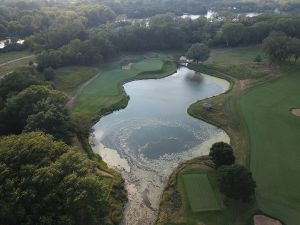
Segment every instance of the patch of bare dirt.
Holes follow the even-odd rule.
[[[279,221],[263,215],[255,215],[254,218],[254,225],[281,225],[283,224]]]
[[[70,97],[68,101],[65,106],[68,110],[69,109],[73,106],[75,101],[75,97]]]
[[[131,68],[134,64],[135,63],[129,63],[129,64],[122,66],[122,70],[130,70]]]
[[[300,117],[300,109],[292,109],[290,110],[293,115]]]

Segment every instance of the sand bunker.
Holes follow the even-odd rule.
[[[135,63],[129,63],[129,64],[122,66],[122,70],[130,70],[131,68],[134,64]]]
[[[300,109],[292,109],[290,110],[293,115],[298,116],[300,117]]]
[[[281,225],[283,224],[279,221],[268,217],[263,215],[255,215],[254,218],[254,224],[257,225]]]

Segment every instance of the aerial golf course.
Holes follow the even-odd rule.
[[[238,126],[239,136],[247,146],[236,144],[238,154],[247,160],[240,162],[247,164],[251,171],[257,184],[256,195],[256,201],[246,204],[238,203],[234,201],[226,201],[226,205],[222,204],[222,197],[218,190],[218,184],[217,177],[213,171],[207,173],[200,169],[193,169],[186,174],[186,172],[177,171],[176,190],[181,193],[182,203],[180,209],[175,210],[174,220],[183,223],[173,223],[171,218],[167,218],[163,224],[193,224],[197,221],[203,221],[206,225],[234,224],[238,225],[251,224],[251,218],[256,213],[264,213],[272,217],[280,219],[285,223],[295,225],[300,221],[300,200],[298,195],[300,187],[300,180],[296,178],[300,170],[300,152],[298,148],[300,144],[300,118],[292,114],[290,110],[294,108],[300,108],[300,89],[298,85],[300,81],[299,66],[295,65],[286,66],[275,73],[277,78],[268,80],[268,77],[273,71],[268,68],[266,57],[263,57],[263,62],[257,65],[253,63],[253,57],[262,52],[258,46],[249,48],[221,49],[213,50],[210,59],[204,64],[217,69],[221,74],[225,74],[237,83],[244,79],[260,79],[258,83],[237,92],[234,87],[229,93],[230,97],[226,100],[226,95],[217,97],[217,101],[225,100],[220,106],[226,108],[233,117],[239,118],[243,122],[233,123],[229,126]],[[57,71],[60,87],[77,96],[70,110],[74,114],[82,114],[95,118],[100,114],[127,106],[128,99],[121,85],[133,79],[160,78],[170,74],[176,70],[170,55],[161,53],[150,53],[145,54],[128,56],[115,62],[106,64],[98,68],[73,68]],[[202,102],[192,105],[193,116],[203,119],[207,119],[200,110]],[[166,209],[162,200],[162,212]],[[85,77],[77,75],[85,72]],[[65,80],[65,75],[70,80]],[[219,125],[217,120],[215,125]],[[70,78],[71,73],[74,77]],[[75,86],[71,83],[76,82]],[[73,73],[76,69],[77,73]]]
[[[199,161],[192,161],[182,170],[175,171],[173,175],[173,186],[165,191],[162,200],[159,218],[164,217],[161,224],[173,225],[178,224],[196,224],[197,220],[209,225],[225,225],[229,224],[238,225],[251,224],[251,219],[254,214],[261,213],[276,218],[289,225],[297,225],[300,220],[300,200],[299,196],[300,184],[298,177],[300,170],[300,117],[292,113],[292,109],[300,109],[300,69],[299,65],[290,64],[280,68],[272,68],[268,66],[268,61],[258,46],[244,48],[218,49],[212,50],[211,57],[202,65],[195,65],[194,69],[229,80],[232,84],[231,90],[227,93],[204,101],[211,102],[215,107],[215,111],[208,113],[202,110],[202,101],[193,104],[189,109],[189,114],[197,118],[207,121],[224,129],[231,137],[232,144],[235,148],[238,162],[249,167],[257,184],[255,201],[248,204],[244,204],[229,200],[224,203],[224,199],[218,190],[218,182],[216,172],[209,167],[194,167]],[[159,78],[172,74],[176,70],[173,53],[152,52],[150,53],[126,55],[112,62],[108,62],[101,66],[74,66],[57,69],[54,83],[58,89],[66,92],[70,97],[74,97],[70,110],[73,115],[79,114],[95,119],[101,115],[126,106],[128,102],[128,97],[121,86],[125,83],[136,79]],[[31,56],[27,53],[13,54],[9,57],[10,63],[3,65],[2,69],[5,73],[9,69],[23,63],[23,57]],[[172,194],[179,193],[181,197],[180,207],[173,209],[164,198]],[[253,58],[258,54],[263,54],[262,62],[257,64],[253,63]],[[251,80],[256,81],[245,87],[241,87]],[[225,124],[220,118],[225,115],[227,119]],[[206,165],[210,163],[205,159],[200,161]],[[21,61],[12,61],[20,57]],[[27,64],[30,58],[25,58]],[[168,213],[171,208],[174,212]],[[239,141],[234,140],[235,135]]]

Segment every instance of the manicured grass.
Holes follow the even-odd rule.
[[[136,55],[131,57],[124,62],[124,60],[117,63],[116,62],[105,65],[101,70],[100,75],[83,89],[77,98],[74,105],[71,110],[73,114],[78,113],[83,113],[91,118],[95,118],[108,111],[118,109],[126,106],[128,100],[126,95],[122,89],[122,84],[127,81],[138,78],[142,79],[147,78],[157,78],[168,75],[176,70],[175,64],[170,62],[170,56],[162,54],[149,54],[147,55]],[[122,66],[126,65],[131,62],[134,64],[127,70],[122,69]]]
[[[196,173],[187,173],[189,174],[185,174],[181,175],[181,177],[187,198],[190,206],[193,213],[204,211],[208,211],[219,210],[221,209],[219,202],[216,198],[216,196],[208,179],[206,174]]]
[[[212,225],[250,225],[252,217],[258,210],[255,202],[245,203],[224,198],[219,191],[217,171],[210,169],[195,169],[195,165],[201,166],[202,163],[206,164],[210,162],[204,158],[196,159],[190,161],[183,166],[180,171],[176,171],[176,174],[172,175],[178,181],[173,187],[172,182],[167,185],[166,190],[163,195],[163,199],[165,199],[160,206],[159,218],[155,225],[195,225],[199,224]],[[187,194],[186,185],[183,181],[183,177],[187,174],[198,175],[201,177],[198,184],[189,176],[188,181],[189,185],[196,184],[197,187],[190,187],[190,196]],[[194,201],[196,205],[206,207],[212,204],[219,209],[217,210],[211,210],[194,212],[190,206],[190,200]],[[173,206],[179,197],[175,195],[176,191],[180,193],[182,205],[179,209]],[[213,194],[213,196],[204,196],[205,194],[209,195]],[[203,197],[199,199],[199,195]],[[209,201],[215,201],[213,203]],[[199,178],[199,176],[194,178]]]
[[[55,70],[55,81],[54,81],[57,88],[58,89],[64,91],[70,95],[74,94],[74,92],[79,85],[87,81],[97,74],[100,70],[96,67],[80,66],[68,66],[70,67],[66,67],[60,68]]]
[[[288,110],[292,108],[300,108],[300,65],[291,72],[287,72],[286,76],[278,80],[254,88],[241,97],[240,104],[243,115],[249,129],[251,153],[251,161],[250,166],[257,184],[257,199],[259,207],[262,211],[272,216],[280,219],[288,225],[295,225],[299,224],[300,218],[300,181],[299,177],[300,169],[300,117],[293,116]]]

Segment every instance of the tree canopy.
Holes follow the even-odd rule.
[[[296,38],[292,38],[286,35],[285,33],[281,32],[272,32],[263,42],[263,48],[269,57],[272,63],[273,62],[282,62],[292,59],[290,58],[294,58],[295,63],[296,62],[300,55],[300,39]]]
[[[52,137],[38,132],[2,137],[0,139],[0,212],[1,224],[12,225],[19,224],[30,225],[34,224],[49,225],[61,224],[76,225],[91,225],[102,224],[106,211],[105,189],[100,175],[98,174],[96,165],[74,149],[61,142],[54,141]]]
[[[255,193],[255,189],[256,185],[255,181],[253,180],[251,172],[246,168],[242,166],[238,165],[227,165],[219,168],[218,172],[219,174],[220,191],[228,197],[236,200],[249,201]]]
[[[34,68],[30,67],[22,67],[7,75],[3,77],[0,81],[0,97],[5,100],[8,97],[13,95],[34,84],[39,84],[40,82],[37,78]]]
[[[53,89],[51,86],[41,85],[32,85],[7,99],[5,106],[0,112],[1,116],[0,120],[1,134],[17,134],[23,131],[41,131],[53,135],[56,139],[63,140],[69,143],[73,133],[72,123],[67,110],[64,106],[68,97],[61,92]]]
[[[209,49],[205,44],[197,43],[195,44],[193,44],[188,50],[186,54],[187,58],[190,59],[196,60],[197,64],[200,61],[204,61],[208,59],[210,54],[210,50]]]
[[[218,142],[214,144],[213,144],[210,150],[209,156],[211,157],[217,168],[224,165],[230,165],[234,163],[235,162],[235,158],[232,147],[228,144],[223,142]]]
[[[225,41],[227,46],[237,46],[243,39],[243,38],[245,35],[246,30],[243,24],[241,23],[226,23],[222,28],[221,33],[222,31],[222,37]]]

